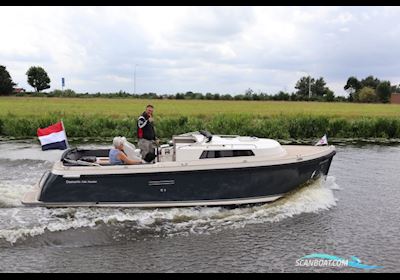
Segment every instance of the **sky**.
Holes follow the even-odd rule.
[[[29,90],[33,90],[27,83],[26,72],[30,66],[42,66],[47,72],[51,80],[51,89],[61,89],[61,78],[65,77],[66,87],[77,92],[117,92],[121,90],[132,93],[154,92],[160,94],[172,94],[189,91],[206,93],[241,94],[250,88],[257,92],[276,93],[281,90],[293,92],[297,80],[303,76],[323,77],[336,95],[347,95],[343,88],[349,76],[355,76],[360,79],[372,74],[382,80],[389,80],[394,84],[400,84],[400,7],[206,7],[4,7],[0,8],[0,64],[5,66],[18,86]]]

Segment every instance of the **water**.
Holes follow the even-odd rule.
[[[59,158],[62,151],[41,151],[37,144],[2,141],[0,148],[0,272],[297,272],[365,272],[357,268],[307,267],[296,267],[296,260],[305,255],[315,253],[324,253],[349,258],[356,255],[364,264],[384,266],[372,272],[398,272],[400,264],[399,207],[400,197],[398,171],[400,160],[400,146],[340,146],[331,166],[330,173],[326,180],[320,180],[274,203],[250,207],[231,209],[219,207],[199,207],[144,210],[140,209],[97,209],[75,208],[50,209],[42,208],[26,208],[20,205],[20,197],[37,182],[44,171],[52,167],[52,162]]]

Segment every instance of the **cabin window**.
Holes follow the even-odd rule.
[[[248,156],[254,156],[254,154],[252,150],[210,150],[208,151],[203,151],[203,152],[200,157],[200,159],[211,158],[233,157]]]

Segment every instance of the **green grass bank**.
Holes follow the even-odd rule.
[[[176,134],[202,129],[206,129],[215,134],[226,134],[249,135],[278,139],[304,139],[318,138],[327,133],[328,137],[335,138],[400,138],[400,106],[393,104],[368,104],[346,103],[263,101],[240,101],[176,100],[120,99],[112,99],[96,98],[90,99],[69,98],[0,97],[0,136],[4,137],[29,138],[35,137],[37,128],[44,127],[63,119],[68,137],[102,137],[106,138],[121,135],[131,138],[136,138],[136,119],[143,111],[145,106],[150,103],[155,106],[155,122],[158,138],[167,139]]]
[[[204,129],[216,134],[235,134],[280,139],[291,139],[318,138],[327,133],[328,137],[343,138],[400,138],[400,118],[394,117],[361,117],[357,118],[335,117],[312,115],[284,115],[270,116],[239,114],[216,114],[208,116],[203,115],[181,116],[157,116],[154,121],[158,138],[165,139],[177,134]],[[111,137],[120,135],[132,138],[136,137],[136,115],[124,115],[112,116],[75,114],[60,116],[52,114],[25,116],[8,114],[0,116],[0,136],[8,136],[22,138],[31,138],[36,136],[37,127],[45,127],[58,121],[62,117],[68,137]]]

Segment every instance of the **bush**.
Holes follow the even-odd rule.
[[[4,123],[2,119],[0,119],[0,135],[3,135],[3,123]]]
[[[378,118],[377,120],[376,118],[374,123],[375,129],[375,133],[374,137],[385,138],[395,138],[400,136],[400,126],[399,121],[393,120],[395,119]]]
[[[309,116],[296,116],[289,119],[289,124],[288,126],[290,138],[306,138],[315,137],[319,135],[323,135],[326,133],[329,126],[329,118],[324,116],[315,116],[317,117]]]
[[[331,118],[323,116],[299,115],[289,117],[282,115],[271,117],[266,117],[243,114],[220,114],[213,116],[181,116],[161,117],[155,118],[155,127],[157,136],[162,139],[170,139],[173,135],[205,129],[215,134],[230,134],[254,136],[266,138],[281,139],[287,139],[291,138],[302,139],[318,138],[327,133],[328,137],[349,138],[374,138],[378,137],[391,138],[400,138],[400,120],[396,118],[384,117],[377,118],[369,117],[353,119],[339,118]],[[23,117],[18,117],[10,113],[0,118],[0,135],[26,138],[35,137],[37,128],[43,128],[55,123],[62,118],[68,137],[92,137],[111,138],[117,135],[121,135],[130,138],[136,138],[136,116],[113,117],[109,116],[93,115],[89,116],[81,114],[66,116],[60,112],[51,114],[45,114],[41,116]]]
[[[330,119],[328,125],[327,134],[331,137],[343,138],[352,137],[352,132],[350,128],[350,124],[349,121],[343,118],[337,118],[333,119]]]
[[[349,134],[352,137],[360,138],[364,138],[375,137],[375,131],[373,119],[369,118],[361,118],[363,119],[359,119],[350,121],[350,129]]]
[[[28,137],[37,136],[36,132],[38,127],[38,121],[37,119],[15,118],[10,118],[8,117],[4,119],[3,128],[2,128],[4,137],[5,136],[24,137]]]
[[[369,87],[363,87],[360,91],[358,95],[358,98],[359,102],[368,103],[378,102],[378,97],[376,94],[374,89]]]
[[[329,102],[331,102],[335,101],[335,96],[333,91],[329,90],[327,90],[327,92],[324,96],[324,98],[323,96],[324,101]]]
[[[384,103],[388,103],[390,100],[392,89],[391,85],[389,81],[383,81],[381,82],[380,82],[376,89],[376,93],[380,101]]]

